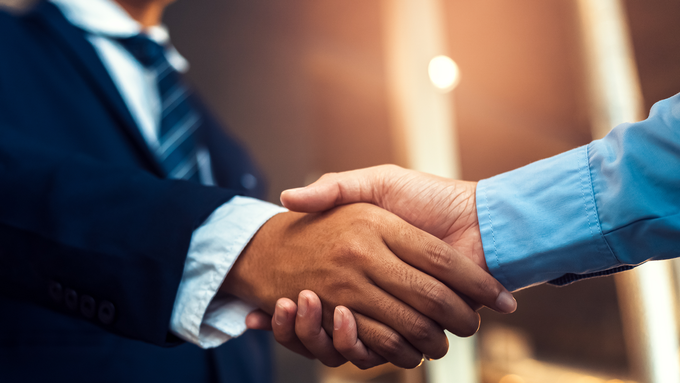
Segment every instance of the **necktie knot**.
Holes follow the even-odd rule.
[[[165,55],[165,48],[148,37],[143,34],[138,34],[131,37],[121,39],[117,39],[141,64],[147,68],[157,67],[162,62],[166,60]]]

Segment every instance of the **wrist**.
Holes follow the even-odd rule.
[[[485,254],[484,254],[482,238],[479,224],[479,220],[477,206],[476,193],[478,182],[469,182],[469,187],[470,189],[468,206],[470,207],[470,212],[468,218],[470,223],[471,239],[471,257],[473,261],[487,272],[490,272],[486,260]]]
[[[289,213],[280,213],[275,215],[262,225],[244,248],[225,278],[219,290],[219,295],[231,295],[248,302],[259,305],[260,301],[257,297],[262,295],[261,290],[265,288],[266,268],[262,267],[262,262],[266,260],[266,256],[269,252],[270,244],[273,243],[276,230],[282,217]]]
[[[297,297],[289,291],[290,282],[300,270],[300,266],[293,260],[283,254],[290,254],[285,245],[289,239],[299,233],[299,221],[307,214],[292,212],[284,212],[276,215],[267,221],[253,237],[243,251],[227,275],[220,289],[221,294],[230,294],[244,301],[255,305],[269,314],[274,312],[275,302],[279,297]]]

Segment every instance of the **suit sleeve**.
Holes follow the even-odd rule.
[[[486,261],[491,272],[510,291],[545,282],[561,285],[585,278],[606,275],[629,269],[648,260],[668,259],[680,256],[680,94],[656,103],[645,121],[617,126],[606,137],[579,148],[482,181],[477,186],[477,209]]]
[[[160,345],[171,345],[180,341],[169,333],[171,313],[193,232],[216,209],[234,196],[236,191],[198,185],[183,181],[161,179],[142,169],[106,163],[64,148],[55,148],[0,119],[0,293],[11,298],[30,301],[81,319],[89,320],[116,334]],[[75,308],[73,304],[73,294],[77,294]],[[100,309],[105,309],[103,320]]]

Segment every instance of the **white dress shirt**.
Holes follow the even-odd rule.
[[[252,198],[237,196],[217,209],[193,234],[183,273],[172,312],[170,330],[183,339],[205,348],[215,347],[245,332],[245,316],[255,308],[233,297],[214,298],[229,270],[252,237],[266,221],[274,215],[287,210],[278,206]],[[71,23],[87,32],[87,38],[94,47],[131,113],[148,145],[152,150],[158,147],[161,103],[154,74],[143,66],[123,47],[114,39],[130,37],[142,32],[142,26],[129,16],[125,10],[112,0],[51,0],[64,14]],[[209,153],[204,149],[198,153],[199,174],[202,184],[213,185],[213,179]],[[184,72],[188,69],[188,63],[173,47],[166,49],[166,58],[177,71]],[[144,29],[148,37],[163,45],[169,45],[169,36],[166,28],[160,25]]]

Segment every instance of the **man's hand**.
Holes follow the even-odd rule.
[[[342,356],[362,369],[374,367],[375,363],[370,363],[372,352],[358,337],[356,321],[350,310],[343,306],[337,306],[334,311],[332,336],[329,336],[323,328],[321,321],[322,305],[317,295],[311,291],[305,290],[299,294],[298,303],[307,306],[304,311],[298,310],[298,304],[287,298],[278,299],[273,319],[261,311],[252,312],[247,318],[248,328],[273,331],[275,338],[279,343],[293,351],[310,358],[316,357],[304,345],[316,345],[315,349],[324,348],[337,350]]]
[[[447,242],[478,265],[488,271],[483,251],[477,215],[475,198],[476,182],[468,182],[448,179],[412,170],[408,170],[395,165],[383,165],[374,167],[339,173],[328,173],[312,184],[306,187],[284,191],[281,196],[281,203],[290,210],[302,212],[312,212],[323,211],[336,206],[360,202],[370,203],[392,212],[409,223]]]
[[[513,301],[509,293],[494,279],[451,247],[432,236],[411,226],[391,213],[368,204],[355,204],[334,209],[323,214],[309,215],[289,212],[276,215],[260,229],[229,273],[220,291],[256,304],[271,315],[278,297],[295,299],[302,290],[309,289],[318,294],[324,310],[320,319],[328,334],[333,332],[333,309],[341,304],[351,310],[356,320],[358,336],[371,351],[361,362],[366,365],[382,363],[386,360],[402,367],[416,367],[420,362],[422,354],[435,358],[443,357],[448,347],[442,328],[462,336],[469,336],[477,330],[480,318],[452,289],[499,311],[508,312],[515,309],[505,304]],[[304,345],[325,364],[338,365],[346,361],[343,356],[326,348],[316,350],[317,342]],[[441,274],[443,269],[452,276],[446,285],[428,274]]]

